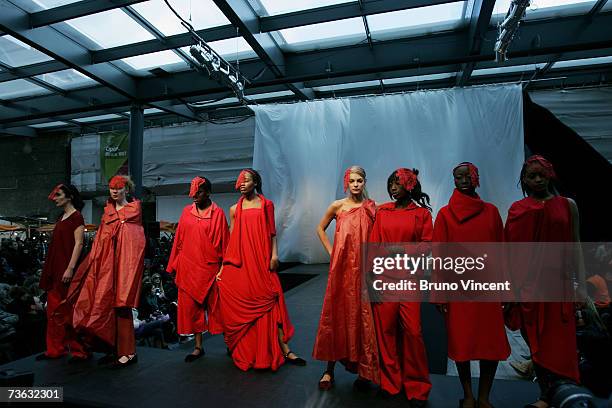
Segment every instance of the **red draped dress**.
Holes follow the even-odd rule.
[[[526,334],[533,362],[555,374],[579,382],[579,377],[574,304],[567,302],[532,302],[520,304],[520,326]],[[525,198],[514,203],[509,210],[505,231],[505,239],[510,242],[573,242],[573,226],[570,205],[566,197],[556,196],[543,203],[530,197]],[[512,271],[513,275],[521,271]]]
[[[136,200],[128,203],[117,212],[113,200],[108,200],[90,252],[81,264],[70,285],[67,303],[75,305],[72,315],[72,326],[93,342],[100,340],[105,345],[116,348],[118,357],[135,353],[135,344],[132,311],[138,304],[144,268],[145,235],[142,225],[142,214],[140,201]]]
[[[407,399],[427,400],[431,388],[426,351],[421,331],[420,302],[382,302],[373,304],[374,320],[380,354],[381,388],[391,394],[398,394],[403,386]],[[411,202],[406,208],[396,208],[395,203],[391,202],[380,206],[377,211],[369,242],[390,243],[431,243],[433,226],[430,211]],[[429,244],[425,244],[418,252],[429,253]]]
[[[229,238],[229,231],[223,210],[213,202],[200,216],[195,204],[191,204],[185,207],[180,218],[167,268],[167,273],[177,272],[175,281],[178,288],[178,334],[184,334],[202,333],[207,330],[214,334],[222,333],[221,323],[218,316],[218,292],[215,279],[220,267]]]
[[[234,222],[223,263],[223,272],[219,282],[220,306],[225,340],[236,366],[245,371],[251,368],[277,370],[285,361],[278,337],[279,328],[283,329],[284,343],[288,342],[295,332],[289,318],[279,278],[276,272],[270,270],[270,263],[272,252],[272,238],[276,235],[273,203],[260,194],[261,208],[242,209],[243,197],[240,198],[236,206]]]
[[[368,241],[375,216],[375,203],[371,200],[367,200],[359,207],[337,213],[336,218],[336,225],[327,286],[313,353],[315,359],[323,361],[341,361],[349,371],[357,372],[360,376],[376,383],[380,382],[379,356],[372,310],[363,285],[364,278],[361,272],[362,245]]]
[[[486,360],[497,361],[506,360],[510,353],[510,348],[505,330],[502,306],[500,302],[449,302],[447,305],[446,324],[448,335],[448,357],[457,362],[463,362],[473,360]],[[503,224],[498,210],[494,205],[484,201],[478,197],[472,197],[455,189],[447,205],[440,210],[435,221],[433,238],[434,242],[469,242],[482,243],[503,241]]]
[[[39,287],[47,292],[47,323],[46,340],[47,350],[45,354],[49,357],[54,358],[65,354],[67,345],[72,355],[78,358],[87,357],[87,353],[82,345],[76,339],[71,327],[52,318],[61,303],[66,297],[68,290],[68,285],[62,282],[62,278],[71,260],[75,244],[75,238],[74,233],[77,228],[84,225],[84,219],[79,211],[75,211],[65,219],[59,219],[55,225],[40,281]]]

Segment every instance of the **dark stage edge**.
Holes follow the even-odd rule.
[[[236,368],[228,356],[221,336],[214,336],[205,342],[206,356],[191,364],[183,362],[185,351],[172,351],[143,347],[138,349],[139,364],[118,370],[97,366],[95,360],[76,364],[68,364],[66,359],[36,362],[33,356],[1,366],[0,370],[34,371],[35,385],[64,386],[64,402],[76,406],[149,407],[192,407],[196,406],[245,407],[406,407],[407,403],[404,397],[384,400],[376,396],[376,389],[366,393],[353,391],[352,386],[355,376],[347,372],[339,365],[336,370],[336,385],[330,392],[318,391],[317,384],[325,365],[310,358],[318,323],[326,282],[328,265],[295,266],[283,273],[310,273],[319,275],[286,293],[286,301],[296,332],[290,344],[293,350],[308,360],[306,368],[284,365],[276,372],[251,370],[245,373]],[[535,384],[524,381],[496,380],[493,388],[492,403],[498,408],[518,408],[537,399],[538,389]],[[458,378],[434,374],[431,379],[433,384],[429,408],[456,408],[461,394]]]

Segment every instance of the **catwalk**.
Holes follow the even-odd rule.
[[[144,347],[138,348],[139,363],[119,371],[97,366],[95,360],[78,364],[69,364],[64,360],[35,362],[33,356],[1,366],[0,371],[10,368],[20,371],[34,371],[36,385],[64,386],[65,402],[76,406],[151,407],[192,407],[204,404],[208,406],[241,407],[406,407],[407,403],[404,398],[385,400],[377,397],[374,389],[367,393],[353,392],[352,386],[355,376],[346,372],[340,366],[336,370],[336,385],[331,391],[323,392],[318,390],[318,380],[325,364],[310,359],[326,283],[327,265],[296,266],[282,273],[303,273],[320,275],[286,292],[287,306],[295,324],[296,336],[291,348],[309,361],[307,367],[283,366],[276,372],[239,371],[226,354],[222,336],[206,338],[204,344],[206,356],[189,365],[183,361],[185,350],[171,351]],[[496,380],[492,391],[492,403],[498,408],[515,408],[535,400],[538,395],[538,388],[535,384],[525,381]],[[429,408],[455,408],[462,393],[456,378],[433,373],[431,380],[433,384]],[[434,319],[424,304],[423,311],[424,338],[430,355],[433,349],[446,350],[446,344],[436,344],[432,339],[439,338],[438,327],[425,326]],[[446,356],[437,359],[429,355],[431,372],[440,372],[440,362],[446,368]]]

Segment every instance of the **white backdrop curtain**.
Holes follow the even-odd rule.
[[[484,199],[497,205],[504,219],[511,202],[521,197],[517,182],[524,155],[521,87],[512,85],[415,92],[403,94],[324,100],[291,104],[253,105],[256,117],[253,165],[262,174],[264,194],[275,202],[280,260],[309,263],[325,262],[329,259],[316,236],[315,228],[330,203],[345,196],[342,187],[344,169],[356,163],[367,170],[367,188],[370,196],[378,203],[389,201],[386,186],[387,176],[398,167],[418,168],[423,191],[430,195],[434,214],[447,203],[453,190],[452,169],[458,162],[471,161],[480,168],[481,186],[479,192]],[[332,238],[335,223],[327,231]]]

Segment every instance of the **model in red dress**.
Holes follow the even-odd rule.
[[[107,203],[90,252],[78,269],[71,284],[68,297],[73,305],[72,324],[75,329],[89,338],[92,343],[101,341],[104,346],[112,348],[115,352],[117,360],[111,353],[102,358],[101,363],[115,361],[114,367],[123,367],[137,362],[132,311],[138,304],[144,266],[144,257],[145,241],[142,219],[141,205],[139,200],[128,201],[126,197],[131,188],[131,181],[123,176],[115,176],[109,181],[110,198]]]
[[[85,359],[91,357],[82,344],[78,341],[74,332],[70,326],[58,321],[52,317],[61,303],[66,298],[68,287],[73,275],[83,248],[84,220],[80,212],[84,204],[76,187],[69,184],[59,184],[53,190],[48,198],[64,211],[56,222],[39,284],[40,288],[47,292],[47,311],[46,352],[37,356],[37,360],[58,358],[70,351],[73,359]]]
[[[381,388],[383,393],[394,395],[400,393],[403,387],[406,396],[414,407],[425,406],[431,388],[426,351],[421,331],[420,302],[394,301],[384,301],[373,304],[374,320],[380,352]],[[387,190],[391,198],[395,200],[378,207],[375,220],[370,237],[370,242],[389,243],[424,243],[418,247],[419,253],[430,253],[430,243],[432,239],[433,227],[432,218],[429,206],[429,197],[423,192],[417,177],[419,171],[399,168],[390,175],[387,182]]]
[[[354,385],[360,389],[367,385],[368,380],[378,384],[380,380],[378,349],[371,306],[364,295],[365,289],[362,285],[361,262],[362,244],[368,242],[375,215],[375,202],[367,198],[365,189],[366,177],[364,169],[358,166],[352,166],[344,172],[344,190],[350,189],[348,197],[334,202],[330,205],[317,228],[318,235],[324,247],[331,256],[328,282],[313,352],[314,359],[328,362],[327,367],[319,382],[319,389],[329,390],[334,384],[334,370],[336,361],[343,363],[348,370],[359,375]],[[333,248],[325,231],[334,218],[336,222]]]
[[[245,371],[251,368],[276,370],[285,362],[296,365],[306,365],[305,361],[292,352],[287,344],[294,334],[294,329],[289,318],[279,278],[276,272],[279,264],[277,252],[276,234],[273,203],[261,194],[261,177],[255,170],[245,169],[240,174],[235,187],[242,193],[238,203],[230,208],[230,227],[231,233],[222,268],[218,275],[219,284],[220,308],[223,324],[224,337],[231,356],[236,366]]]
[[[445,317],[448,335],[448,355],[456,364],[464,395],[461,403],[463,407],[490,407],[489,396],[499,361],[507,358],[511,352],[505,331],[502,304],[498,302],[451,302],[438,304]],[[493,205],[482,200],[476,192],[479,182],[478,170],[471,162],[458,164],[453,171],[455,189],[447,205],[440,210],[436,218],[434,229],[434,242],[503,242],[503,224],[497,208]],[[477,402],[473,396],[470,365],[470,360],[480,360],[480,376]]]
[[[549,161],[540,156],[531,156],[523,166],[520,179],[522,190],[527,197],[514,203],[509,210],[505,228],[505,239],[510,242],[566,242],[579,241],[579,231],[578,210],[574,200],[556,195],[552,182],[555,177],[554,169]],[[563,379],[579,382],[579,376],[574,304],[568,302],[520,303],[520,326],[530,348],[536,374],[541,390],[540,400],[531,405],[541,408],[547,407],[550,399],[549,391],[554,382]],[[513,274],[521,271],[512,271]]]
[[[194,334],[195,340],[195,350],[184,358],[186,362],[192,362],[204,355],[202,344],[202,333],[207,330],[212,334],[222,333],[221,323],[218,318],[218,293],[215,278],[220,269],[223,257],[229,238],[229,231],[223,210],[210,200],[211,184],[206,178],[196,177],[192,180],[189,195],[195,202],[185,207],[180,218],[166,272],[176,272],[176,284],[178,288],[178,333],[183,335]]]

